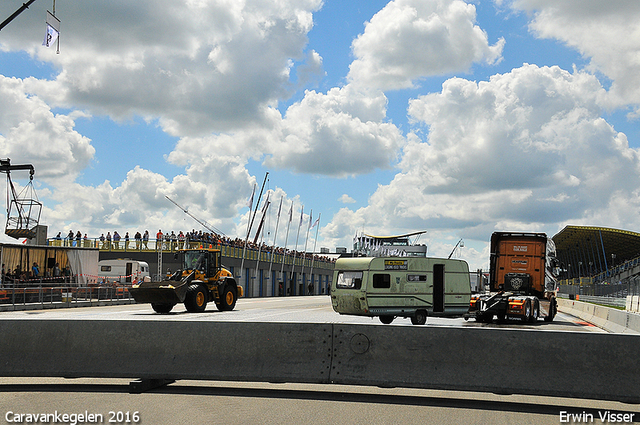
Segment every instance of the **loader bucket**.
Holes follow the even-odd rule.
[[[175,304],[184,302],[189,285],[187,281],[164,280],[160,282],[144,282],[137,286],[129,287],[129,292],[137,303]]]

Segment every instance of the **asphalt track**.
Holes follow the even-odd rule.
[[[583,415],[589,423],[602,423],[598,415],[608,412],[633,415],[636,423],[640,418],[640,406],[621,403],[592,400],[394,388],[363,387],[328,385],[254,383],[206,381],[181,381],[140,394],[130,394],[127,379],[0,378],[0,424],[16,423],[12,414],[40,413],[53,414],[95,413],[103,416],[102,423],[110,423],[111,416],[119,423],[132,423],[133,413],[138,412],[140,424],[386,424],[562,424],[562,412]],[[102,307],[6,312],[0,313],[0,320],[58,319],[109,320],[251,321],[275,322],[354,323],[384,326],[376,319],[338,315],[332,311],[328,296],[240,299],[235,311],[222,313],[210,305],[205,313],[191,315],[178,307],[169,315],[154,314],[148,305],[127,305]],[[427,326],[480,327],[524,327],[536,331],[605,332],[561,312],[552,324],[541,322],[532,325],[508,324],[478,324],[458,318],[443,318],[429,317]],[[396,319],[391,326],[411,326],[409,319]],[[124,420],[118,422],[118,411]],[[127,411],[131,421],[125,422]]]
[[[329,296],[301,296],[297,297],[240,298],[234,311],[228,312],[219,312],[211,302],[205,312],[197,314],[188,313],[182,304],[176,305],[170,314],[162,315],[154,313],[149,304],[131,304],[99,307],[39,310],[26,310],[0,313],[0,320],[27,320],[31,319],[48,320],[115,320],[208,321],[257,322],[366,324],[383,326],[377,318],[341,315],[333,312]],[[546,323],[540,319],[536,324],[522,324],[516,321],[498,324],[476,323],[473,319],[466,321],[460,317],[453,318],[429,316],[426,326],[481,327],[512,327],[521,329],[567,331],[606,332],[598,328],[572,316],[560,312],[552,323]],[[412,326],[409,318],[396,318],[390,326]]]

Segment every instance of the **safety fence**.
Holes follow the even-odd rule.
[[[111,302],[116,302],[121,303],[127,301],[132,303],[135,302],[130,296],[128,287],[116,285],[114,286],[90,286],[84,287],[72,286],[40,287],[0,288],[0,306],[30,306],[34,308],[47,308],[68,307],[77,304],[81,304],[84,306],[101,305]]]
[[[617,297],[598,296],[575,294],[568,294],[560,292],[557,297],[566,299],[580,301],[597,304],[605,306],[620,307],[625,307],[627,302],[627,298]]]
[[[598,284],[566,285],[561,284],[559,287],[560,292],[569,295],[581,295],[616,298],[625,298],[630,295],[640,295],[640,275],[637,279],[631,278],[619,283],[611,284]]]

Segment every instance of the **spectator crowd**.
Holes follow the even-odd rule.
[[[150,239],[150,235],[147,229],[142,234],[138,231],[131,237],[127,231],[123,238],[118,231],[103,233],[97,239],[98,243],[97,247],[101,249],[129,250],[133,249],[140,250],[159,249],[161,245],[163,250],[175,249],[180,248],[193,242],[216,246],[217,245],[244,248],[246,242],[238,237],[234,239],[211,232],[197,231],[193,229],[189,232],[179,231],[176,235],[175,231],[164,233],[159,229],[154,239]],[[329,262],[336,261],[329,257],[306,252],[297,251],[263,243],[258,244],[247,240],[246,249],[270,253],[295,255],[297,259],[303,256],[310,260]],[[55,239],[62,241],[68,246],[87,247],[93,246],[93,241],[88,238],[86,232],[84,236],[79,230],[75,234],[71,229],[64,240],[60,231]],[[156,245],[149,248],[149,240],[154,240]]]

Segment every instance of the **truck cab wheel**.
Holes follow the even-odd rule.
[[[535,299],[534,303],[531,316],[531,321],[532,323],[536,323],[538,321],[539,313],[539,301]]]
[[[521,319],[524,322],[531,322],[532,312],[531,300],[527,299],[525,302],[524,307],[524,313]]]
[[[546,322],[552,322],[557,312],[557,306],[556,301],[554,297],[552,297],[549,307],[549,315],[544,318],[545,323]]]
[[[483,314],[478,314],[476,317],[476,322],[485,323],[492,323],[493,319],[493,314],[485,313],[481,313]]]
[[[388,315],[381,315],[383,316],[379,316],[379,320],[384,324],[389,324],[393,322],[394,318],[394,316]]]
[[[152,309],[156,312],[162,314],[166,314],[170,312],[174,306],[176,304],[169,304],[151,303]]]
[[[417,310],[413,316],[411,316],[411,321],[413,325],[422,325],[426,324],[427,318],[427,312],[423,310]]]
[[[187,311],[193,313],[197,312],[201,312],[205,310],[208,300],[208,296],[207,289],[201,284],[192,284],[188,289],[186,295],[184,303]]]
[[[230,311],[234,309],[237,301],[237,297],[235,289],[230,285],[225,285],[224,288],[220,294],[220,304],[216,303],[220,311]]]

